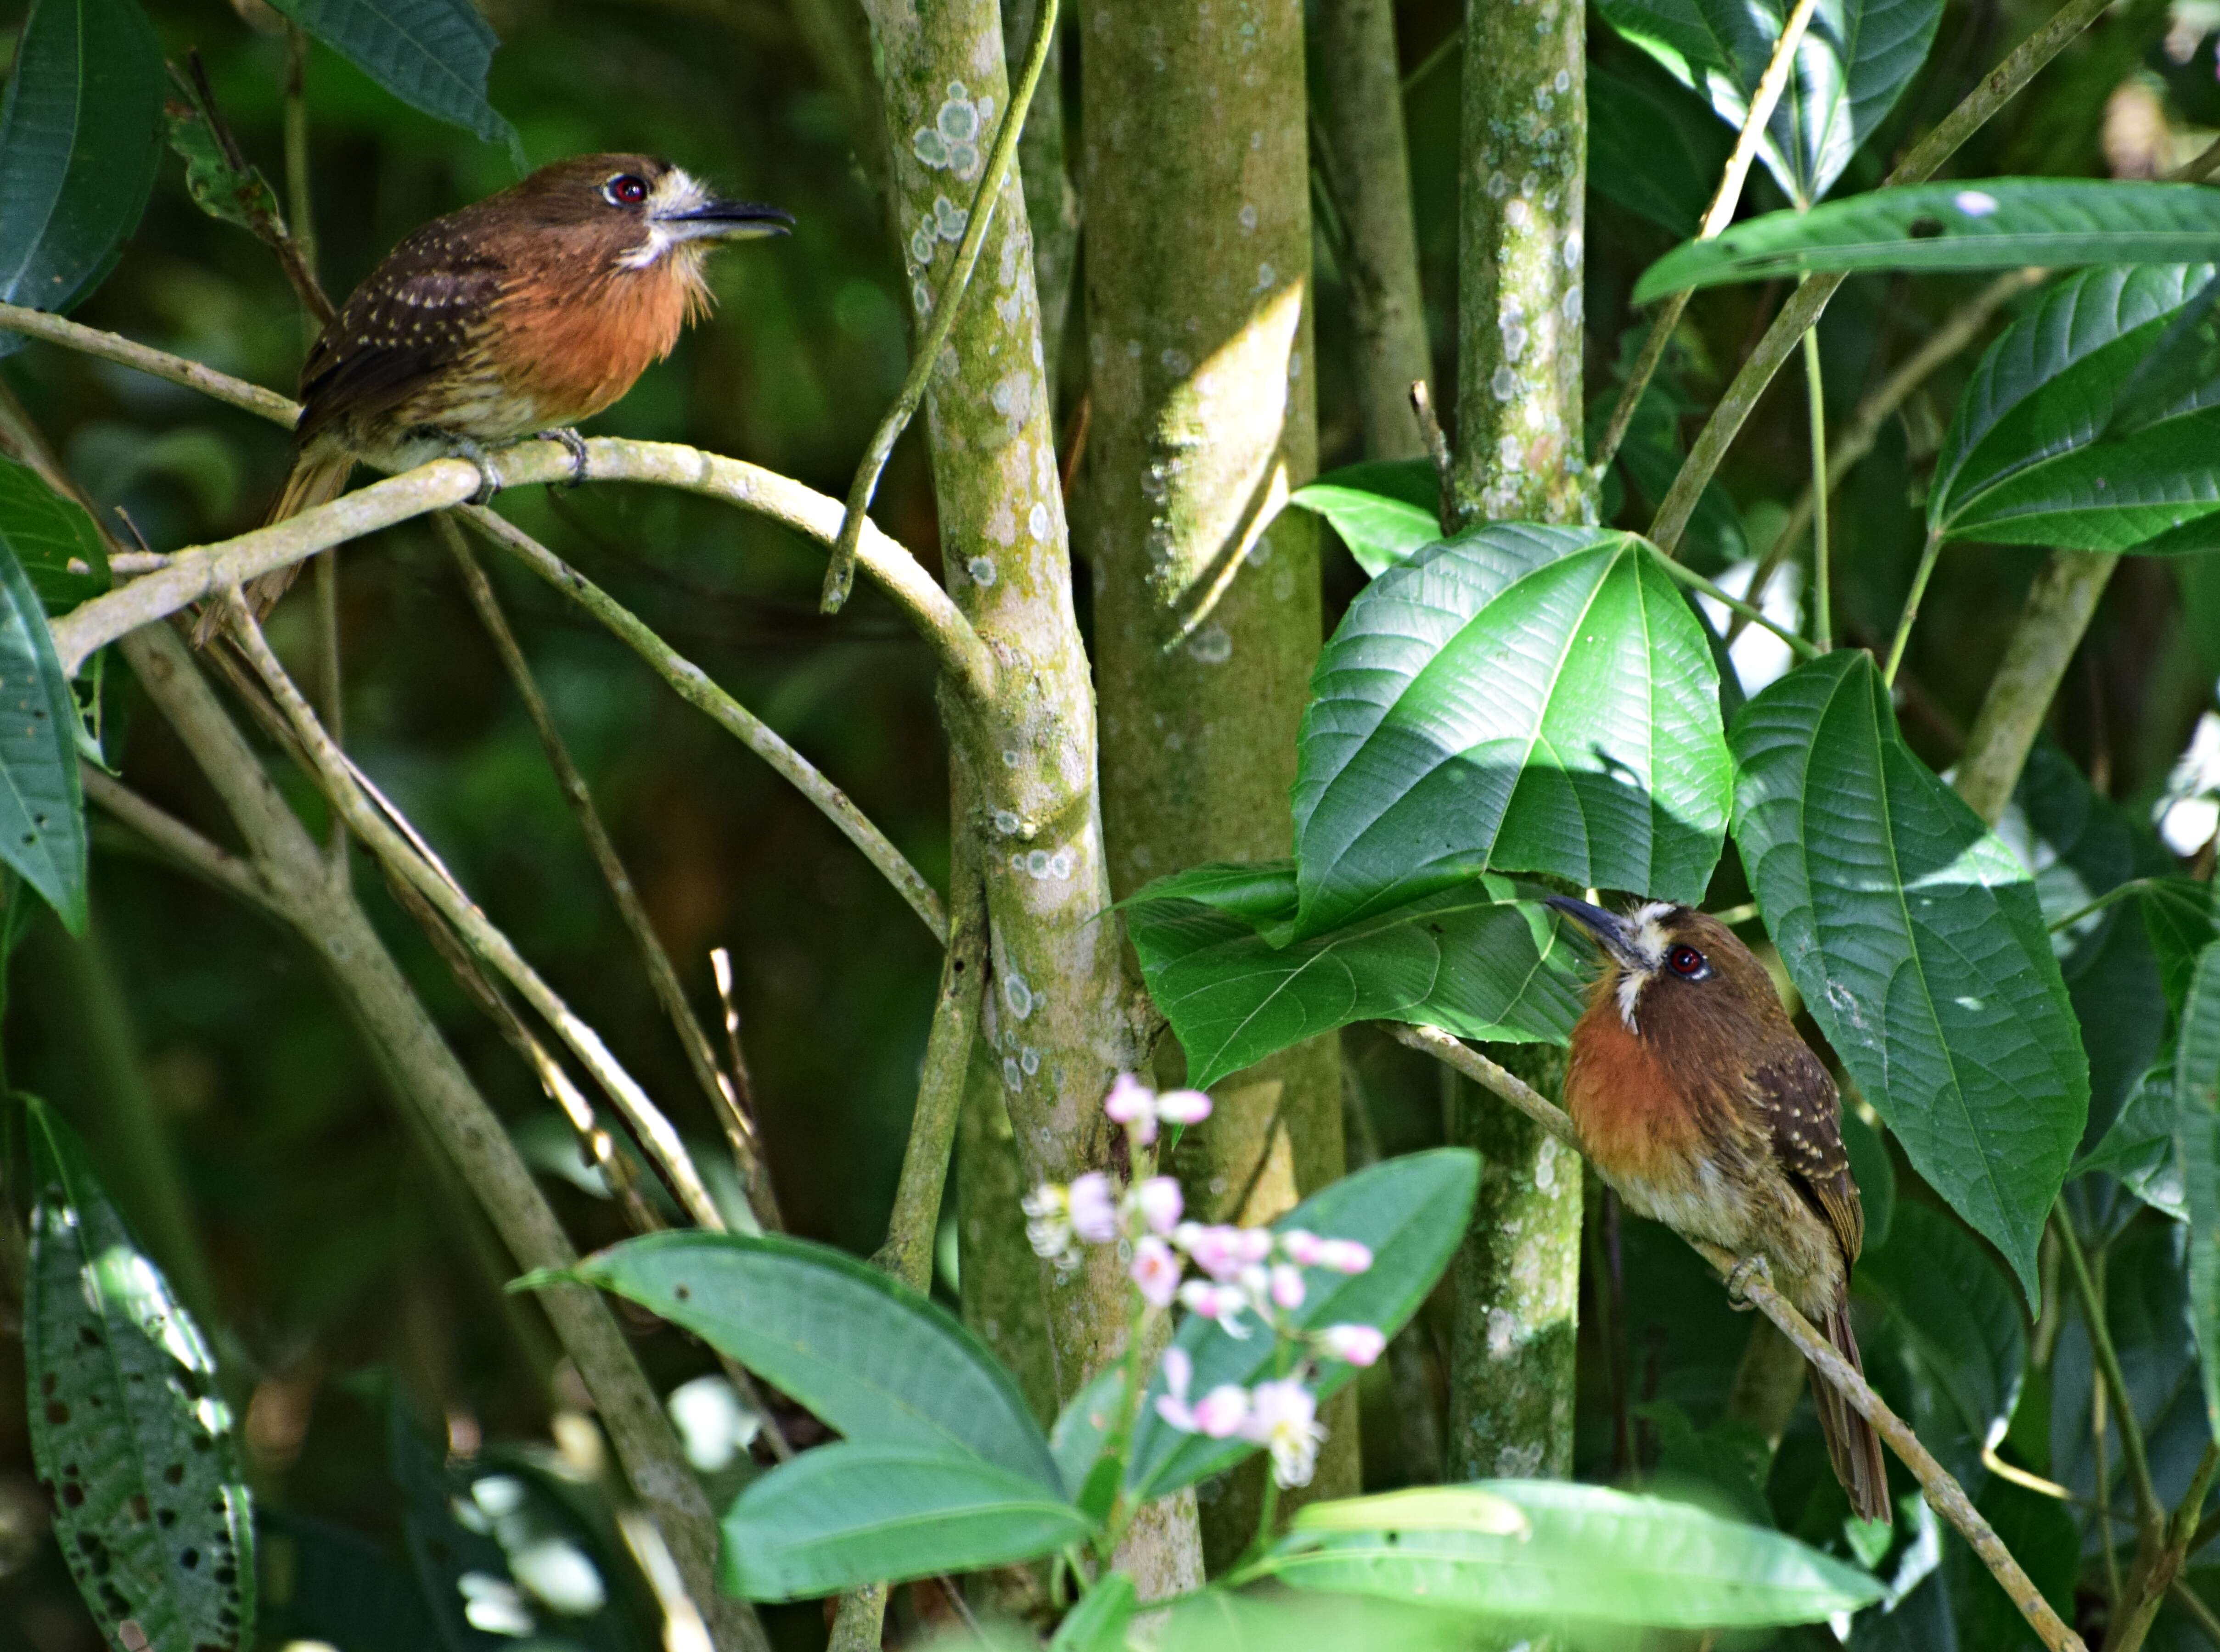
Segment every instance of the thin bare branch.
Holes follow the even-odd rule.
[[[254,863],[230,853],[128,787],[110,775],[90,764],[81,764],[80,770],[85,795],[141,838],[165,859],[203,881],[275,918],[287,917],[265,876]]]
[[[0,330],[14,332],[124,365],[174,383],[291,428],[297,420],[299,405],[290,398],[196,362],[35,309],[0,302]]]

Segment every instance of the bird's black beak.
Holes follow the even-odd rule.
[[[736,240],[758,238],[789,233],[794,222],[791,214],[764,204],[712,199],[673,210],[654,213],[655,221],[668,227],[674,238]]]
[[[1592,934],[1606,952],[1623,965],[1637,969],[1648,967],[1633,945],[1633,937],[1624,919],[1592,904],[1572,897],[1553,895],[1545,896],[1543,903],[1568,915]]]

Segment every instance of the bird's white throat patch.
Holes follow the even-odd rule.
[[[1637,1010],[1641,994],[1663,965],[1668,943],[1663,920],[1674,909],[1669,902],[1651,901],[1626,915],[1626,933],[1634,957],[1620,959],[1621,973],[1616,994],[1623,1023],[1631,1033],[1638,1033]]]
[[[647,241],[617,259],[625,268],[641,269],[652,265],[673,248],[697,237],[689,234],[680,215],[698,209],[711,198],[703,185],[682,168],[673,166],[658,179],[645,205],[644,219],[648,231]]]

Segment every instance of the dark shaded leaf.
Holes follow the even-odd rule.
[[[2030,874],[2012,852],[1905,745],[1872,657],[1845,649],[1801,666],[1750,701],[1734,727],[1731,744],[1741,766],[1733,827],[1744,866],[1787,970],[1856,1084],[1903,1144],[1914,1168],[2011,1262],[2031,1303],[2036,1296],[2035,1246],[2087,1118],[2088,1066]]]
[[[82,933],[86,921],[87,835],[76,740],[77,706],[53,646],[41,602],[12,548],[13,516],[0,518],[0,861],[12,868],[55,909],[72,932]],[[36,549],[51,518],[29,516]]]
[[[277,9],[300,24],[309,34],[350,61],[403,103],[508,149],[520,168],[524,165],[521,145],[514,128],[486,100],[486,74],[499,38],[470,0],[271,0]]]

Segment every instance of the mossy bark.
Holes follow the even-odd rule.
[[[1063,1181],[1111,1164],[1112,1131],[1100,1107],[1113,1075],[1138,1061],[1133,990],[1124,971],[1110,900],[1098,794],[1093,686],[1073,608],[1064,516],[1050,414],[1032,247],[1022,187],[1014,175],[1005,182],[969,293],[931,382],[926,408],[946,584],[996,661],[995,686],[983,699],[944,690],[944,718],[960,784],[977,803],[956,828],[977,837],[987,889],[991,974],[982,1034],[996,1056],[1025,1181]],[[1008,90],[999,10],[994,0],[867,0],[889,139],[893,215],[919,331],[940,297]],[[1114,1251],[1094,1246],[1079,1269],[1048,1287],[1049,1351],[1058,1397],[1067,1398],[1122,1352],[1129,1289]],[[1154,1587],[1179,1587],[1200,1574],[1194,1524],[1168,1518],[1138,1525],[1123,1560]]]
[[[1083,162],[1092,427],[1088,459],[1097,667],[1103,695],[1104,803],[1113,888],[1121,897],[1157,876],[1205,860],[1261,860],[1289,854],[1295,739],[1321,633],[1317,537],[1309,517],[1279,507],[1315,467],[1308,179],[1301,8],[1292,0],[1241,0],[1206,9],[1175,0],[1091,8],[1080,43],[1088,125]],[[1196,1212],[1212,1219],[1267,1220],[1342,1173],[1338,1043],[1327,1038],[1288,1050],[1216,1087],[1217,1113],[1187,1139],[1175,1165]],[[1214,1564],[1237,1555],[1255,1531],[1262,1463],[1201,1492],[1205,1548]],[[1327,1418],[1331,1439],[1312,1495],[1356,1490],[1355,1412],[1344,1407]]]
[[[1583,460],[1581,383],[1586,116],[1583,9],[1575,0],[1469,0],[1464,53],[1456,505],[1468,520],[1593,521],[1595,508]],[[1450,1477],[1569,1472],[1582,1197],[1579,1165],[1562,1148],[1495,1101],[1461,1087],[1455,1112],[1458,1137],[1484,1154],[1483,1182],[1469,1237],[1457,1266],[1448,1462]],[[1553,1100],[1562,1093],[1562,1052],[1512,1045],[1491,1053]]]

